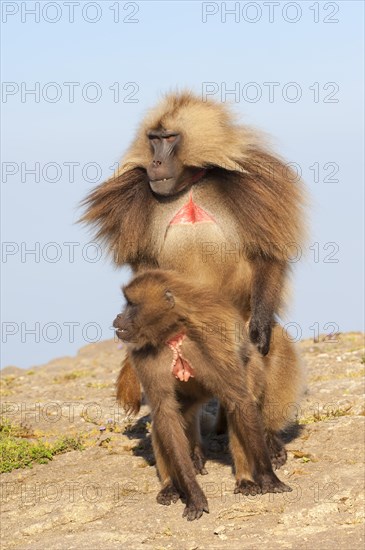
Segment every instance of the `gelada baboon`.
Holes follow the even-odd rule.
[[[207,500],[196,479],[196,473],[206,473],[201,445],[199,426],[199,409],[203,403],[215,396],[225,408],[236,477],[235,493],[252,494],[291,491],[289,487],[279,480],[272,468],[267,442],[275,460],[285,460],[285,451],[276,434],[289,420],[290,405],[296,402],[300,388],[300,368],[292,345],[286,340],[274,338],[270,354],[263,358],[249,339],[241,316],[236,308],[209,288],[186,281],[174,272],[157,269],[140,273],[123,289],[127,304],[124,312],[116,317],[114,324],[118,337],[127,343],[131,362],[141,382],[151,408],[152,420],[152,441],[162,488],[157,497],[159,503],[167,505],[178,500],[180,496],[186,499],[184,514],[190,520],[196,519],[209,510]]]
[[[284,162],[270,152],[259,135],[250,128],[237,124],[226,105],[209,100],[205,102],[187,91],[166,96],[146,117],[114,176],[91,192],[84,202],[86,210],[82,220],[97,227],[96,237],[107,243],[117,265],[130,265],[135,273],[150,268],[171,269],[211,285],[239,309],[244,319],[249,321],[249,337],[263,356],[269,352],[271,336],[275,315],[282,306],[285,282],[288,274],[288,247],[302,243],[302,185],[297,176]],[[134,414],[139,410],[141,396],[139,383],[127,359],[117,381],[117,398]]]

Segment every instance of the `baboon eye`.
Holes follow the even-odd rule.
[[[169,142],[174,142],[176,140],[177,136],[178,135],[171,135],[166,137],[163,139],[167,139],[165,140]]]
[[[147,136],[150,141],[157,140],[161,137],[160,136],[156,134],[152,133],[147,133]]]

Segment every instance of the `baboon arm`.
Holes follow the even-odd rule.
[[[125,409],[127,413],[135,415],[140,411],[142,396],[140,382],[136,373],[130,362],[128,353],[122,362],[122,366],[116,382],[116,394],[117,400]]]
[[[253,261],[251,295],[251,318],[249,326],[249,333],[251,341],[256,345],[260,353],[265,356],[269,353],[272,327],[274,316],[280,304],[280,299],[283,293],[283,289],[286,270],[284,262],[276,260],[267,260],[260,258]]]
[[[154,441],[159,440],[159,451],[163,450],[173,471],[172,475],[174,484],[184,493],[188,501],[205,500],[202,490],[196,480],[196,476],[192,460],[190,454],[190,446],[184,430],[183,419],[173,398],[167,395],[162,398],[159,404],[156,408],[151,402],[153,421],[153,429],[155,433]]]
[[[172,473],[171,466],[161,444],[160,439],[157,434],[153,425],[152,432],[152,442],[156,464],[161,483],[164,488],[172,483]]]
[[[186,490],[193,481],[195,482],[195,474],[190,454],[190,446],[184,431],[183,423],[183,419],[175,406],[170,404],[168,398],[164,398],[164,401],[157,410],[153,411],[153,424],[156,437],[160,442],[168,457],[178,481],[182,489]]]

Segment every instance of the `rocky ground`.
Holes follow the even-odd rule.
[[[99,549],[240,549],[272,548],[299,549],[355,549],[364,547],[364,341],[362,333],[339,334],[338,341],[303,341],[300,346],[308,372],[308,389],[298,410],[299,428],[295,438],[287,443],[288,460],[278,475],[294,489],[292,493],[247,497],[233,494],[234,481],[225,437],[206,436],[208,476],[198,478],[209,500],[210,513],[191,523],[182,518],[183,504],[179,502],[168,507],[158,505],[155,499],[159,485],[154,466],[149,436],[148,409],[145,405],[137,419],[129,418],[116,406],[114,384],[123,352],[114,341],[108,341],[87,346],[75,357],[56,359],[46,365],[25,370],[10,366],[2,371],[2,423],[11,422],[28,441],[54,441],[63,434],[81,441],[84,449],[59,454],[47,463],[3,473],[0,479],[2,514],[2,549],[66,550]],[[205,414],[206,420],[212,420],[209,409]]]

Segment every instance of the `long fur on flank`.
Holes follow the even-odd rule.
[[[82,204],[87,208],[81,220],[97,228],[96,237],[106,243],[117,265],[125,264],[154,267],[156,263],[148,232],[157,200],[149,188],[146,169],[153,157],[146,134],[149,129],[161,127],[180,133],[183,139],[178,154],[185,166],[207,168],[207,177],[220,178],[223,199],[237,220],[242,232],[242,241],[253,246],[256,254],[285,261],[288,243],[301,244],[303,236],[302,210],[303,202],[303,187],[296,174],[281,160],[268,151],[261,136],[248,127],[237,124],[227,105],[208,100],[204,101],[188,91],[167,96],[147,114],[114,176],[91,192]]]

